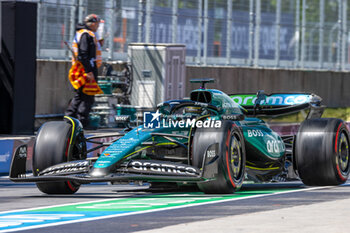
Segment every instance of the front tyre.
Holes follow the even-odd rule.
[[[295,153],[295,157],[298,173],[304,184],[312,186],[335,185],[339,185],[345,183],[349,176],[350,169],[349,162],[350,149],[349,146],[349,132],[344,122],[340,119],[328,118],[306,120],[302,123],[296,138]]]
[[[42,171],[47,168],[51,166],[69,161],[74,160],[73,153],[76,149],[73,148],[69,150],[70,143],[72,139],[71,137],[72,133],[72,126],[66,122],[62,121],[52,121],[44,124],[40,129],[34,145],[33,170],[34,175],[38,175]],[[74,182],[65,181],[63,182],[37,182],[36,184],[39,190],[44,193],[51,194],[72,194],[79,190],[80,185]],[[76,142],[78,146],[80,142]]]
[[[192,144],[192,165],[203,169],[202,167],[203,161],[203,157],[206,156],[212,145],[217,145],[217,157],[218,170],[214,179],[209,181],[196,183],[203,193],[216,194],[230,194],[240,189],[244,179],[245,171],[246,155],[244,141],[241,131],[234,122],[228,121],[223,121],[222,127],[218,129],[213,129],[197,128],[194,134]]]

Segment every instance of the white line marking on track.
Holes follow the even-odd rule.
[[[190,207],[205,205],[220,203],[229,202],[248,199],[258,198],[271,196],[301,192],[317,190],[330,188],[335,186],[322,186],[320,187],[314,187],[302,189],[265,194],[260,194],[251,196],[220,200],[202,203],[197,203],[179,206],[162,208],[150,210],[141,211],[137,211],[128,213],[109,215],[82,219],[65,221],[63,222],[52,223],[35,226],[31,226],[27,227],[12,229],[0,230],[0,233],[8,232],[12,232],[25,230],[56,226],[90,221],[106,219],[110,218],[128,216],[132,215],[143,214],[168,210],[178,209]],[[119,200],[121,199],[119,198],[115,199],[109,199],[96,201],[86,202],[71,204],[67,204],[54,206],[50,206],[30,209],[24,209],[27,210],[35,210],[39,209],[56,207],[60,206],[76,205],[90,203],[106,201]],[[12,212],[16,212],[21,211],[19,210],[15,211],[9,211]],[[8,212],[0,212],[0,214],[6,213]]]
[[[22,222],[15,221],[13,222],[8,222],[10,221],[4,222],[4,223],[0,221],[0,227],[5,227],[18,226],[22,224]]]
[[[4,214],[16,212],[25,211],[29,211],[41,209],[46,208],[51,208],[62,207],[72,205],[87,204],[100,202],[109,201],[121,200],[123,198],[112,198],[110,199],[103,199],[92,201],[83,202],[75,203],[69,203],[56,205],[48,206],[44,206],[32,208],[24,209],[15,210],[7,211],[0,212],[0,214]]]

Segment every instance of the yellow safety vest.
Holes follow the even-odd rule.
[[[102,64],[102,53],[100,43],[97,41],[96,36],[92,31],[86,29],[82,29],[78,31],[77,31],[72,45],[73,51],[75,55],[75,57],[78,57],[78,45],[80,41],[81,37],[84,33],[88,33],[91,37],[93,37],[96,49],[96,57],[95,61],[98,69]],[[72,59],[72,63],[74,64],[76,62],[74,56]]]
[[[102,63],[101,50],[100,44],[97,42],[95,34],[91,31],[86,29],[82,29],[77,32],[74,40],[72,46],[73,52],[75,56],[72,57],[72,66],[69,72],[69,79],[73,87],[76,89],[83,87],[82,92],[88,95],[104,94],[103,93],[103,92],[94,79],[94,81],[87,81],[86,78],[86,74],[85,70],[83,66],[79,61],[75,59],[78,55],[78,45],[80,41],[81,37],[84,33],[88,33],[89,35],[93,37],[95,43],[96,51],[96,57],[95,61],[98,69],[100,67]]]

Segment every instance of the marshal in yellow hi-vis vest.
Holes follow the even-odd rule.
[[[78,52],[78,45],[81,37],[84,33],[88,33],[89,35],[93,37],[95,43],[96,51],[96,59],[95,61],[98,69],[102,63],[101,51],[100,46],[97,40],[95,34],[91,31],[86,29],[82,29],[77,32],[74,40],[72,46],[73,47],[72,66],[69,72],[69,79],[72,85],[76,89],[82,88],[82,92],[85,94],[90,95],[103,94],[103,92],[95,80],[91,81],[86,79],[86,73],[82,63],[77,60]]]

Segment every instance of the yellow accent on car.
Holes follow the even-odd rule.
[[[63,117],[71,121],[72,125],[72,131],[71,135],[70,144],[71,144],[73,140],[72,141],[73,138],[75,126],[75,122],[68,116],[65,116]]]
[[[166,142],[162,143],[159,143],[154,146],[157,146],[170,145],[178,145],[176,143],[170,142]]]
[[[152,146],[147,146],[145,147],[144,147],[129,154],[124,157],[125,158],[126,158],[138,152],[151,147]]]
[[[246,167],[251,169],[264,171],[269,170],[275,170],[280,169],[280,167],[276,167],[266,168],[260,168],[249,166],[246,165]]]

